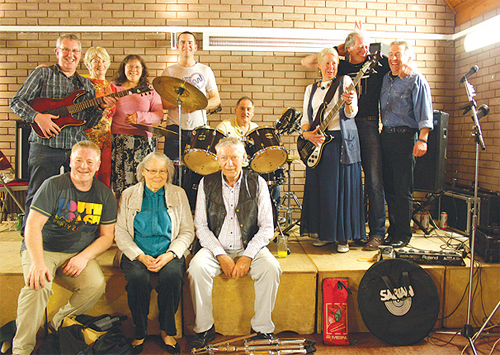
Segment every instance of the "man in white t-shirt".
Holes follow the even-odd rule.
[[[198,88],[201,92],[207,96],[208,104],[204,109],[195,111],[181,110],[181,127],[183,135],[190,135],[192,130],[196,128],[207,124],[206,110],[213,109],[220,105],[220,99],[213,71],[207,66],[196,61],[194,57],[197,48],[195,35],[187,31],[179,34],[176,47],[179,53],[178,59],[177,63],[167,67],[161,75],[179,78],[188,82]],[[178,106],[163,99],[163,108],[167,111],[167,129],[178,132],[179,117]],[[178,159],[178,141],[166,137],[164,151],[166,155],[173,160]],[[185,149],[183,145],[182,151]]]

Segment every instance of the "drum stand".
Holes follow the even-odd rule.
[[[182,138],[181,117],[181,106],[182,102],[180,99],[181,96],[184,91],[184,88],[180,87],[178,93],[177,101],[178,109],[178,123],[179,145],[179,149],[178,151],[179,155],[178,186],[182,187],[182,168],[183,164],[182,157]]]
[[[281,201],[279,205],[279,211],[284,210],[285,212],[285,219],[287,227],[283,231],[285,234],[293,227],[300,222],[300,218],[292,224],[293,211],[298,209],[297,208],[301,211],[302,207],[300,202],[298,198],[291,190],[291,174],[290,176],[291,169],[291,165],[295,159],[291,159],[289,155],[287,162],[288,188]],[[295,202],[297,207],[292,207],[291,202],[292,198]]]

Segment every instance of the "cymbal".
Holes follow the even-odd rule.
[[[153,86],[160,96],[167,101],[175,105],[178,105],[177,100],[180,100],[182,109],[183,108],[190,111],[194,111],[204,109],[208,103],[206,96],[197,88],[193,85],[179,78],[168,76],[161,76],[155,78],[153,81]]]
[[[133,124],[131,125],[137,128],[151,133],[161,135],[167,137],[171,139],[178,140],[179,137],[178,132],[166,129],[166,128],[159,126],[153,125],[137,124]],[[188,138],[184,136],[182,136],[182,140],[187,142]]]

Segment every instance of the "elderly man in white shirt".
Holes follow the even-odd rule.
[[[226,275],[235,279],[248,275],[255,281],[255,314],[251,321],[252,331],[258,333],[259,338],[268,338],[273,336],[274,326],[271,315],[275,302],[280,280],[281,270],[279,263],[266,247],[274,236],[271,202],[268,189],[265,180],[257,174],[248,170],[241,170],[246,157],[244,144],[235,137],[228,137],[221,140],[216,147],[217,155],[222,171],[206,176],[201,180],[198,191],[195,215],[196,234],[202,247],[191,261],[188,271],[189,280],[196,319],[194,330],[197,334],[191,345],[192,348],[202,348],[215,338],[214,319],[212,313],[212,299],[213,279],[222,272]]]

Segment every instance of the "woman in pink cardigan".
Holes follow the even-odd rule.
[[[137,183],[135,175],[137,166],[146,155],[156,150],[155,143],[151,133],[137,128],[132,125],[137,123],[149,125],[159,123],[163,117],[163,111],[161,99],[155,90],[147,93],[127,95],[121,98],[117,103],[111,129],[113,135],[112,174],[113,187],[117,200],[126,188]],[[137,55],[128,55],[121,63],[116,76],[112,84],[117,92],[149,84],[147,68],[142,58]]]

